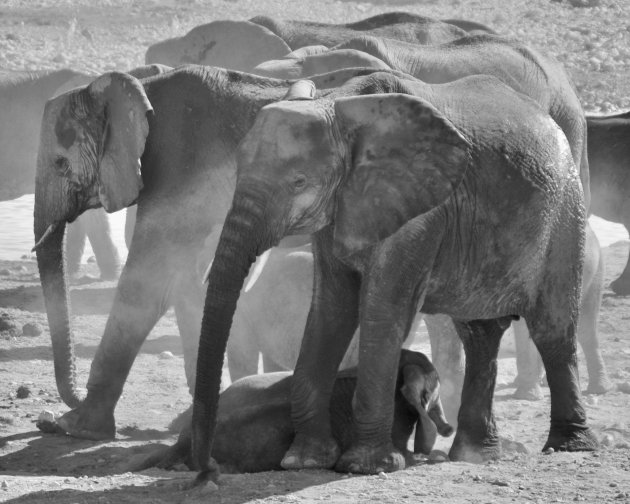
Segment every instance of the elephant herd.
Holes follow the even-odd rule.
[[[538,399],[543,367],[551,393],[551,423],[545,450],[595,450],[598,441],[588,427],[578,382],[576,344],[579,339],[587,360],[589,393],[604,393],[611,387],[599,350],[596,327],[604,278],[600,246],[586,219],[591,212],[630,227],[625,171],[629,116],[586,117],[570,79],[557,61],[475,22],[434,19],[395,11],[343,26],[255,17],[248,21],[216,21],[147,48],[145,68],[90,77],[65,71],[23,75],[0,75],[0,103],[27,102],[41,129],[22,116],[2,124],[1,178],[13,181],[0,189],[5,200],[34,190],[35,247],[49,324],[59,393],[71,410],[56,421],[71,436],[99,440],[115,437],[114,410],[139,348],[162,315],[173,306],[183,345],[187,381],[194,396],[192,412],[175,446],[151,456],[143,465],[168,465],[182,460],[204,480],[217,477],[217,465],[240,471],[316,468],[367,474],[401,469],[412,462],[406,445],[415,427],[414,452],[430,453],[438,433],[448,437],[457,428],[448,458],[479,462],[499,457],[500,443],[492,410],[499,346],[503,333],[513,322],[517,336],[517,397]],[[137,204],[137,211],[127,224],[129,254],[123,269],[115,255],[113,270],[99,260],[103,276],[120,275],[113,305],[90,371],[85,398],[77,390],[66,269],[74,252],[64,250],[66,226],[99,209],[114,212]],[[430,332],[433,365],[422,354],[401,348],[423,315]],[[21,161],[12,160],[5,133],[22,122],[29,134],[19,133]],[[111,242],[105,218],[87,232],[92,243]],[[611,285],[617,294],[630,294],[630,267]],[[219,395],[225,351],[234,384]],[[257,374],[259,352],[266,372],[295,369],[293,373]],[[97,258],[109,247],[94,246]]]

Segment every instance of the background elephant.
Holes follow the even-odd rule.
[[[35,170],[42,114],[47,100],[69,89],[89,83],[96,76],[67,69],[52,71],[0,71],[0,201],[11,200],[34,192],[35,180]],[[121,259],[112,239],[110,224],[102,209],[82,216],[71,225],[67,243],[68,271],[71,276],[78,273],[86,237],[89,237],[101,274],[102,279],[109,280],[117,278],[122,266]]]
[[[216,440],[211,454],[225,472],[257,472],[281,469],[281,460],[294,438],[294,433],[291,418],[290,392],[292,383],[292,372],[276,372],[245,377],[235,382],[220,395]],[[443,436],[450,436],[453,430],[444,415],[440,400],[438,375],[428,358],[422,353],[402,350],[398,368],[398,374],[395,393],[395,407],[392,435],[393,443],[411,462],[412,456],[406,448],[415,427],[414,452],[428,455],[433,447],[438,433]],[[357,370],[354,368],[339,372],[335,381],[330,402],[333,435],[341,446],[349,446],[352,438],[352,402],[357,380]],[[132,470],[142,470],[153,466],[168,467],[181,462],[190,463],[190,450],[191,434],[189,425],[182,433],[174,446],[150,455]]]
[[[592,450],[598,444],[587,426],[577,378],[575,338],[582,267],[585,211],[583,191],[567,139],[553,119],[531,100],[490,76],[471,76],[442,86],[376,74],[354,80],[358,88],[352,97],[282,102],[265,107],[239,147],[237,185],[209,276],[199,347],[193,418],[194,462],[202,478],[213,476],[209,461],[224,351],[242,283],[255,257],[288,235],[312,233],[315,271],[313,297],[292,388],[292,415],[297,436],[282,462],[284,468],[316,467],[366,473],[404,468],[404,459],[389,440],[393,412],[394,368],[416,310],[453,316],[467,355],[458,430],[449,454],[452,460],[483,460],[498,456],[499,448],[492,407],[499,343],[504,330],[515,316],[524,317],[545,364],[551,391],[551,427],[546,446],[564,450]],[[354,402],[355,442],[343,454],[330,434],[328,403],[335,373],[358,323],[361,329],[358,381]]]
[[[284,97],[291,83],[208,67],[190,66],[140,81],[121,73],[105,74],[84,89],[76,90],[48,102],[44,116],[37,171],[34,223],[39,267],[53,346],[58,389],[64,402],[75,409],[62,417],[58,423],[70,434],[80,437],[103,439],[115,436],[114,408],[138,350],[154,325],[169,307],[173,306],[181,334],[189,385],[194,383],[194,368],[203,304],[202,285],[195,264],[214,225],[222,224],[230,204],[235,182],[234,152],[262,106]],[[110,212],[138,201],[136,226],[105,331],[91,367],[87,396],[83,402],[77,393],[73,343],[61,246],[66,222],[90,208],[102,205]],[[315,79],[320,87],[333,89],[367,69],[337,72]],[[101,154],[93,151],[105,141],[102,124],[108,124],[110,132]]]
[[[261,15],[248,21],[234,21],[226,20],[216,21],[195,27],[184,36],[173,38],[151,45],[145,55],[145,63],[162,63],[173,67],[189,63],[217,66],[248,72],[262,62],[281,58],[293,50],[318,44],[331,47],[354,37],[359,33],[367,33],[379,37],[385,37],[423,44],[433,44],[453,40],[465,35],[470,27],[480,31],[481,24],[456,20],[442,21],[401,11],[377,15],[359,22],[339,25],[301,21],[280,21]]]
[[[602,116],[587,115],[588,137],[588,151],[591,179],[591,188],[592,202],[590,210],[596,215],[612,222],[623,224],[626,229],[630,231],[630,180],[627,175],[630,156],[630,147],[627,142],[630,137],[630,111],[618,114]],[[630,260],[621,275],[611,283],[610,288],[618,295],[630,295]]]

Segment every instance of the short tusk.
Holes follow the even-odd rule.
[[[255,264],[254,269],[245,287],[244,292],[247,293],[254,285],[262,273],[270,254],[271,250],[272,249],[268,249],[258,258]]]
[[[43,235],[39,240],[34,246],[30,252],[35,252],[40,249],[49,238],[51,234],[55,232],[60,224],[58,221],[54,223],[50,224]]]
[[[202,285],[207,283],[209,279],[210,272],[213,262],[213,260],[211,260],[202,277]]]

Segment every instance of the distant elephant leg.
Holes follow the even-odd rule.
[[[619,277],[610,284],[610,288],[615,294],[625,296],[630,294],[630,256],[623,271]],[[627,232],[630,234],[630,223],[623,223],[624,227],[625,227]]]
[[[251,323],[249,318],[245,317],[243,311],[242,306],[240,303],[235,314],[227,346],[228,367],[231,381],[233,382],[243,377],[253,375],[258,373],[259,358],[259,347],[255,324]]]
[[[194,275],[184,275],[180,279],[173,297],[175,314],[180,334],[184,358],[184,365],[187,382],[191,396],[194,394],[194,390],[196,374],[197,355],[203,310],[203,304],[204,294],[202,291],[200,278],[195,278]]]
[[[291,400],[292,420],[297,435],[282,461],[282,467],[286,469],[313,468],[332,468],[340,455],[340,448],[332,435],[329,406],[337,371],[358,324],[359,276],[332,256],[332,232],[329,227],[313,235],[314,279],[313,296],[292,384]]]
[[[81,217],[84,221],[85,229],[101,273],[101,279],[106,280],[114,280],[118,278],[122,265],[121,259],[112,237],[111,228],[107,214],[103,209],[87,210]]]
[[[462,344],[451,317],[439,314],[441,315],[425,315],[424,319],[429,335],[431,347],[432,361],[440,376],[440,394],[446,417],[455,429],[457,425],[457,420],[461,399],[465,368],[465,360]]]
[[[263,365],[263,369],[265,373],[284,371],[288,371],[286,369],[276,363],[272,358],[268,356],[263,353],[262,355]]]
[[[128,249],[130,249],[132,239],[135,227],[137,211],[137,205],[133,205],[126,209],[125,228],[125,242]]]
[[[541,387],[541,382],[544,372],[541,360],[535,345],[530,338],[525,321],[521,319],[512,323],[516,350],[516,359],[517,375],[515,379],[516,390],[513,395],[514,399],[536,401],[543,399],[543,393]]]
[[[66,238],[66,265],[68,275],[72,277],[78,275],[82,257],[85,249],[85,245],[87,236],[82,215],[78,219],[67,227]]]
[[[174,278],[170,259],[172,251],[165,246],[152,243],[136,251],[132,250],[121,276],[106,327],[92,364],[87,385],[87,397],[80,406],[64,415],[58,421],[59,426],[68,433],[76,437],[91,439],[111,439],[115,434],[114,408],[122,392],[126,379],[140,347],[155,324],[170,306],[170,293]]]
[[[459,410],[457,431],[449,453],[449,459],[456,461],[464,461],[477,463],[496,458],[500,455],[500,445],[493,412],[493,401],[498,365],[498,354],[501,338],[509,323],[507,318],[491,320],[476,320],[467,322],[455,321],[455,326],[463,344],[466,356],[465,377],[462,392],[462,402]]]
[[[578,340],[585,356],[588,373],[588,385],[586,393],[591,394],[603,394],[612,389],[613,385],[609,378],[600,352],[597,328],[601,302],[604,271],[603,258],[600,253],[597,258],[596,267],[592,280],[587,284],[589,273],[587,264],[588,256],[585,260],[585,286],[581,302],[581,311],[578,326]]]

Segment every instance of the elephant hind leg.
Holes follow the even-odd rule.
[[[85,229],[96,259],[96,261],[101,273],[101,279],[106,280],[113,280],[118,279],[122,268],[122,262],[116,246],[113,241],[110,224],[106,212],[102,209],[96,209],[85,212],[79,219],[84,219]]]
[[[500,444],[492,408],[498,365],[498,355],[501,338],[507,326],[504,319],[490,320],[456,321],[455,326],[463,344],[466,356],[466,363],[461,405],[458,416],[458,429],[449,453],[449,458],[456,461],[481,462],[500,457]]]
[[[531,340],[529,334],[525,321],[522,319],[512,324],[514,335],[516,351],[516,358],[517,376],[515,380],[516,389],[512,398],[522,400],[537,401],[543,399],[543,394],[541,386],[541,382],[544,372],[541,359],[535,346]]]

